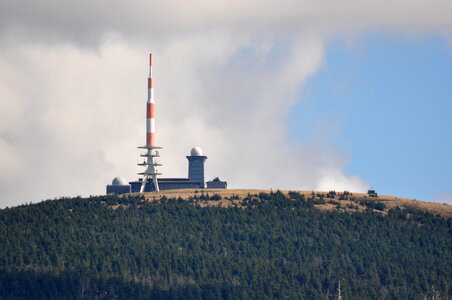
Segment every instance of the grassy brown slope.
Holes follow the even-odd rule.
[[[344,197],[343,192],[336,192],[333,198],[327,198],[328,192],[298,191],[297,192],[303,194],[307,197],[313,197],[318,198],[323,197],[326,203],[321,205],[315,205],[320,209],[324,210],[339,209],[349,211],[362,211],[367,208],[359,202],[363,201],[378,201],[384,203],[387,208],[402,207],[418,209],[440,214],[446,217],[452,217],[452,207],[451,205],[428,202],[405,198],[383,195],[378,195],[378,197],[370,197],[366,194],[360,193],[351,193]],[[270,190],[240,189],[185,189],[181,190],[169,190],[158,192],[145,193],[145,197],[149,200],[155,200],[165,196],[169,198],[178,198],[187,199],[191,197],[198,196],[205,194],[212,196],[216,194],[220,195],[222,199],[218,201],[203,201],[198,204],[202,206],[213,205],[227,207],[240,205],[241,200],[249,195],[272,192]],[[281,190],[282,193],[286,194],[290,191]],[[339,198],[347,198],[341,200]]]

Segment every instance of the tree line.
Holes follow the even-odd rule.
[[[347,299],[427,299],[439,296],[446,299],[451,295],[451,220],[431,213],[412,209],[392,208],[385,214],[372,210],[361,212],[321,211],[313,207],[319,200],[294,192],[285,195],[279,192],[250,195],[241,201],[240,207],[202,207],[196,204],[204,200],[221,200],[217,195],[204,195],[187,200],[165,198],[150,202],[139,196],[114,196],[65,198],[0,210],[0,299],[302,299],[336,299],[340,282],[342,298]],[[380,205],[369,204],[372,209],[382,210]]]

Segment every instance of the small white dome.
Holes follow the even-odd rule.
[[[191,152],[191,156],[203,156],[203,152],[202,148],[201,148],[197,146],[197,147],[192,148]]]
[[[125,178],[121,177],[115,177],[112,181],[112,185],[120,186],[129,185],[129,184]]]

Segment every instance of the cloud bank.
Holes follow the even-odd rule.
[[[206,163],[207,177],[220,176],[232,187],[364,191],[368,185],[358,176],[351,176],[342,172],[349,158],[327,145],[313,141],[293,141],[288,131],[287,118],[292,106],[302,99],[302,84],[324,64],[326,43],[332,38],[351,39],[368,31],[379,30],[392,34],[450,34],[452,27],[452,5],[450,1],[302,1],[194,1],[188,5],[181,1],[128,1],[112,3],[108,1],[82,1],[66,3],[53,0],[41,1],[3,1],[0,5],[0,180],[0,207],[60,196],[102,194],[106,185],[117,174],[136,180],[138,152],[136,147],[144,143],[147,63],[147,52],[153,52],[157,110],[157,143],[162,146],[162,170],[165,176],[187,176],[187,163],[185,157],[192,146],[201,145],[209,158]]]

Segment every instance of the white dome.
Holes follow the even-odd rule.
[[[197,146],[197,147],[192,148],[191,152],[191,156],[203,156],[203,152],[202,148],[201,148]]]
[[[112,185],[120,186],[129,185],[129,184],[125,178],[121,177],[115,177],[112,182]]]

